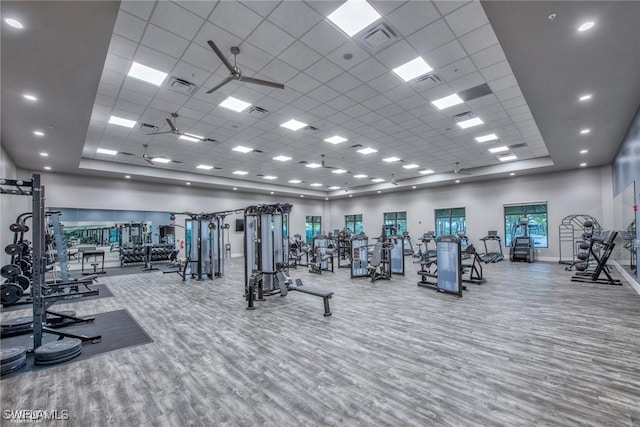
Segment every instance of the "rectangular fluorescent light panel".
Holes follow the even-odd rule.
[[[209,165],[205,165],[201,164],[196,167],[198,169],[209,170],[213,169],[214,166]]]
[[[384,182],[385,180],[381,178],[376,178],[371,180],[373,181],[371,182],[377,183]]]
[[[499,147],[491,148],[490,147],[489,152],[493,154],[507,151],[510,149],[506,146],[501,146]]]
[[[401,159],[397,157],[393,156],[391,157],[390,157],[382,159],[384,162],[390,163],[400,161]]]
[[[359,178],[357,179],[366,178],[369,176],[365,174],[358,174],[353,176],[355,177],[353,178]]]
[[[483,124],[484,122],[479,118],[473,118],[468,120],[462,121],[456,123],[460,128],[464,129]]]
[[[118,152],[119,151],[106,149],[100,148],[98,148],[97,151],[98,154],[103,154],[115,156]]]
[[[460,104],[464,102],[457,94],[453,94],[446,97],[441,98],[431,102],[434,106],[440,110],[443,110],[456,105]]]
[[[133,62],[131,67],[128,73],[128,76],[138,79],[157,86],[161,86],[168,74],[135,62]]]
[[[322,166],[321,164],[315,163],[309,163],[305,165],[305,167],[312,168],[318,168]]]
[[[108,123],[129,128],[133,128],[136,124],[136,121],[126,119],[111,115],[109,119]]]
[[[342,187],[336,186],[333,186],[329,187],[329,190],[338,190]]]
[[[348,0],[334,11],[326,17],[350,37],[356,34],[380,18],[381,16],[370,4],[362,0]]]
[[[348,139],[335,135],[335,136],[326,139],[323,141],[333,144],[338,144],[347,141]]]
[[[284,127],[291,130],[296,131],[303,128],[307,126],[307,124],[298,121],[293,119],[290,120],[280,125],[282,127]]]
[[[286,156],[282,155],[280,155],[275,157],[274,156],[273,160],[284,162],[285,161],[291,160],[291,157]]]
[[[407,165],[404,165],[403,168],[408,169],[414,169],[419,167],[419,165],[415,164],[411,164]]]
[[[40,131],[34,131],[34,133],[33,131],[34,135],[39,136],[44,136],[44,132]]]
[[[337,174],[342,174],[347,172],[346,170],[340,169],[339,169],[332,170],[332,173]]]
[[[433,71],[433,68],[427,64],[425,60],[421,57],[418,57],[400,66],[393,69],[393,73],[394,72],[406,82],[410,81],[417,77],[425,74],[429,72]]]
[[[590,129],[582,129],[581,131],[580,129],[580,134],[586,134],[590,133]]]
[[[229,96],[229,97],[219,104],[219,106],[238,112],[241,112],[251,105],[251,104],[233,97]]]
[[[233,174],[238,175],[247,175],[249,172],[238,170],[237,170],[233,172]]]
[[[490,141],[497,140],[498,138],[496,134],[492,133],[493,134],[490,134],[478,137],[475,137],[475,140],[479,143],[487,142]]]
[[[504,156],[500,156],[499,159],[501,161],[505,161],[516,160],[517,158],[516,156],[512,154],[513,155]]]
[[[263,179],[268,180],[273,180],[277,179],[277,176],[276,176],[267,175],[263,177]]]
[[[367,147],[356,151],[364,155],[373,154],[371,153],[375,153],[379,150],[369,147]]]
[[[433,170],[429,169],[425,169],[418,172],[423,175],[429,174],[433,174],[434,172]]]
[[[291,179],[293,180],[289,180],[288,182],[293,184],[297,184],[302,182],[301,180],[295,179]]]
[[[154,162],[166,164],[167,163],[170,163],[171,161],[171,160],[166,158],[160,157],[150,159]]]
[[[198,136],[185,133],[185,134],[179,136],[179,139],[188,141],[193,142],[198,142],[202,141],[203,137]]]
[[[320,183],[313,183],[309,185],[313,187],[319,187],[323,185]]]
[[[231,150],[243,153],[245,153],[245,154],[253,151],[253,148],[246,147],[241,145],[235,147]]]

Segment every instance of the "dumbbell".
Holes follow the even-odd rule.
[[[6,245],[4,250],[7,255],[14,256],[20,255],[22,252],[22,247],[20,244],[16,244],[12,243],[13,244]]]
[[[9,226],[9,230],[12,232],[16,233],[23,232],[27,232],[28,230],[28,226],[25,225],[27,224],[14,223]]]
[[[0,270],[0,275],[5,278],[12,279],[22,274],[22,270],[21,269],[18,265],[14,264],[10,264],[3,266]]]

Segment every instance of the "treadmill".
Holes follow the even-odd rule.
[[[503,260],[504,257],[501,240],[496,230],[489,230],[486,236],[480,239],[484,243],[485,253],[480,257],[483,262],[488,263],[495,263]],[[489,251],[487,242],[493,242],[492,245],[495,246],[497,242],[497,247],[493,247],[493,251]]]

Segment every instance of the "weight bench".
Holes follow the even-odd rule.
[[[291,278],[286,277],[283,272],[278,272],[276,276],[281,294],[281,296],[286,296],[289,291],[296,291],[298,292],[316,296],[323,298],[324,310],[324,316],[327,317],[332,315],[330,308],[329,301],[334,293],[333,291],[329,291],[311,288],[304,286],[301,279],[295,279],[295,286],[291,284]]]

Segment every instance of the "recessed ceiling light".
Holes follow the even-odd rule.
[[[396,162],[401,160],[400,158],[393,156],[391,157],[390,157],[382,159],[384,162],[391,163]]]
[[[336,186],[332,186],[328,188],[331,190],[338,190],[342,187]]]
[[[23,29],[24,27],[22,23],[15,19],[11,18],[5,18],[4,21],[10,26],[17,29]]]
[[[417,164],[407,164],[409,165],[404,165],[403,168],[408,169],[414,169],[419,167],[419,165]]]
[[[352,193],[351,195],[350,193],[348,197],[353,197]]]
[[[454,181],[456,182],[454,183],[460,183],[460,180],[458,179]]]
[[[583,102],[586,101],[590,100],[592,98],[592,94],[586,94],[579,97],[579,101]]]
[[[581,131],[580,129],[580,134],[586,134],[590,133],[591,130],[589,129],[582,129]]]
[[[273,180],[277,179],[277,176],[267,175],[263,177],[263,179],[268,180]]]
[[[129,128],[133,128],[136,124],[136,121],[126,119],[111,115],[109,119],[108,123]]]
[[[291,157],[286,156],[282,155],[278,155],[280,156],[273,157],[273,160],[284,162],[285,161],[291,160]]]
[[[323,140],[326,142],[333,144],[338,144],[349,140],[347,139],[336,135],[334,136]]]
[[[34,131],[33,134],[37,136],[43,136],[45,135],[44,132],[40,131]]]
[[[440,110],[443,110],[450,107],[460,104],[464,102],[457,94],[453,94],[436,100],[431,102],[434,106]]]
[[[434,70],[433,69],[422,57],[418,57],[400,66],[393,69],[393,73],[394,72],[406,82],[407,82],[417,77],[427,73]]]
[[[362,0],[348,0],[326,17],[350,37],[356,34],[363,29],[380,18],[381,16],[370,4]]]
[[[489,152],[493,154],[502,152],[509,151],[509,148],[506,146],[501,146],[499,147],[491,148],[490,147]]]
[[[508,175],[512,176],[515,176],[515,172],[512,172]]]
[[[385,180],[381,178],[375,178],[371,180],[372,182],[377,183],[384,182]]]
[[[323,185],[324,184],[318,183],[311,183],[310,186],[315,187],[319,187]]]
[[[321,164],[315,163],[309,163],[305,165],[305,167],[312,168],[318,168],[322,166]]]
[[[456,123],[460,128],[464,129],[483,124],[484,122],[479,118],[474,118],[462,121]]]
[[[491,134],[489,134],[478,137],[475,137],[475,140],[480,143],[496,140],[498,139],[497,135],[493,133]]]
[[[580,163],[580,167],[586,167],[587,165],[587,163]]]
[[[237,191],[237,187],[233,187],[233,191]]]
[[[379,194],[383,191],[380,190],[378,190],[377,193]]]
[[[245,154],[253,151],[253,148],[246,147],[241,145],[240,145],[233,148],[232,151],[240,152],[241,153],[245,153]]]
[[[35,96],[30,94],[23,94],[23,97],[28,100],[31,101],[36,101],[39,99]]]
[[[162,163],[163,164],[170,163],[171,161],[170,159],[162,157],[156,157],[151,159],[152,162]]]
[[[275,193],[272,191],[270,191],[270,194],[272,195]]]
[[[425,169],[418,172],[423,175],[429,174],[433,174],[434,172],[433,170],[429,169]]]
[[[220,106],[237,112],[241,112],[251,105],[251,104],[230,96],[219,104]]]
[[[366,178],[369,176],[365,174],[357,174],[353,176],[355,177],[353,178],[359,178],[357,179]]]
[[[500,155],[499,160],[504,162],[505,161],[509,161],[518,159],[516,158],[518,157],[512,154],[513,155],[501,156]]]
[[[185,184],[188,186],[192,185],[191,184],[191,182],[186,182]]]
[[[246,175],[250,172],[239,170],[237,170],[233,172],[233,174],[238,175]]]
[[[304,195],[300,195],[301,198],[304,198]]]
[[[51,170],[51,167],[49,166],[44,166],[44,169],[47,170]]]
[[[198,169],[209,170],[210,170],[214,168],[214,166],[210,165],[201,164],[195,167]]]
[[[293,184],[297,184],[302,182],[301,180],[297,179],[291,179],[293,180],[289,180],[288,182]]]
[[[114,150],[99,148],[96,150],[97,154],[102,154],[114,156],[119,152],[115,150]]]
[[[325,200],[329,200],[329,198],[327,197],[325,197]]]
[[[579,26],[578,29],[579,32],[587,31],[593,27],[595,23],[592,21],[587,21]]]
[[[167,76],[167,73],[146,66],[138,63],[134,61],[128,73],[128,76],[138,79],[157,86],[161,86]]]
[[[280,125],[282,127],[284,127],[294,131],[296,131],[303,128],[307,126],[307,124],[293,119],[290,120]]]
[[[413,187],[412,185],[412,189],[416,189],[418,187],[414,185]]]
[[[580,150],[580,154],[584,154],[588,153],[588,150],[586,149],[582,149],[584,150]]]
[[[346,170],[342,169],[336,169],[332,170],[332,173],[337,174],[342,174],[347,172]]]
[[[379,150],[369,147],[364,148],[356,151],[364,155],[375,153]]]
[[[202,141],[204,137],[196,135],[186,133],[184,134],[179,136],[179,139],[186,140],[192,142],[200,142]]]
[[[129,175],[125,175],[125,179],[129,179],[132,177]]]
[[[48,157],[48,153],[44,152],[42,152],[41,151],[40,156],[47,157]]]

